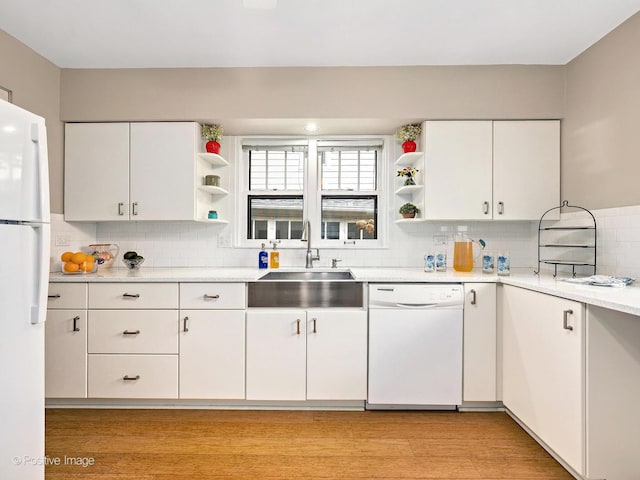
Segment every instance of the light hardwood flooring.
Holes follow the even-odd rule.
[[[411,412],[235,411],[205,410],[122,410],[48,409],[46,416],[46,453],[49,458],[94,458],[95,465],[89,466],[51,465],[46,468],[46,480],[231,480],[286,480],[425,479],[494,480],[573,479],[570,475],[511,419],[504,413]]]

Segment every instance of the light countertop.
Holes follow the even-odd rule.
[[[496,282],[520,287],[585,303],[640,316],[640,286],[636,284],[621,288],[580,285],[569,283],[545,274],[539,276],[533,274],[531,269],[520,269],[512,270],[512,276],[500,277],[495,274],[484,274],[479,271],[463,273],[453,271],[425,273],[422,268],[394,268],[354,267],[349,269],[357,281],[381,283],[389,282],[416,283],[445,283]],[[60,273],[51,273],[50,282],[98,282],[102,283],[123,282],[253,282],[269,271],[250,267],[170,268],[142,268],[136,272],[121,268],[102,269],[95,273],[71,275]],[[282,271],[302,271],[306,269],[282,267]],[[319,268],[313,270],[331,270]]]

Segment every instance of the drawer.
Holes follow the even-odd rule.
[[[87,309],[87,283],[49,283],[48,300],[47,309]]]
[[[180,283],[180,309],[243,309],[246,307],[245,294],[245,283]]]
[[[178,355],[88,355],[88,398],[178,398]]]
[[[89,308],[96,309],[178,309],[178,283],[107,283],[103,284],[89,283]]]
[[[90,310],[88,314],[88,353],[95,353],[168,354],[178,354],[178,311],[171,310]]]

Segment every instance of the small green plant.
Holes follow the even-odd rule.
[[[217,124],[210,125],[204,124],[201,127],[202,138],[207,141],[213,141],[220,142],[224,131],[222,126]]]
[[[418,138],[422,131],[422,128],[420,124],[409,124],[401,127],[395,134],[395,138],[402,142],[409,141],[414,141]]]
[[[399,212],[401,214],[415,214],[419,213],[419,210],[417,206],[411,203],[405,203],[400,207]]]

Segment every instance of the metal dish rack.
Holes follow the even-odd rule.
[[[576,267],[593,267],[593,275],[596,275],[597,239],[596,220],[593,214],[585,208],[570,204],[565,199],[560,206],[549,209],[540,217],[538,232],[538,268],[533,272],[538,275],[541,270],[541,264],[553,265],[554,269],[553,277],[557,276],[559,267],[569,266],[573,277],[577,276]],[[573,208],[588,214],[586,225],[562,225],[560,221],[545,218],[549,213],[562,208]],[[590,254],[584,255],[585,260],[577,261],[558,258],[550,254],[555,248],[556,253],[560,249],[567,251],[577,249],[590,251]],[[585,234],[580,236],[580,241],[576,241],[574,235],[568,243],[556,240],[548,241],[546,237],[552,232],[562,232],[584,232]],[[549,222],[554,220],[556,225],[543,226],[543,222]]]

